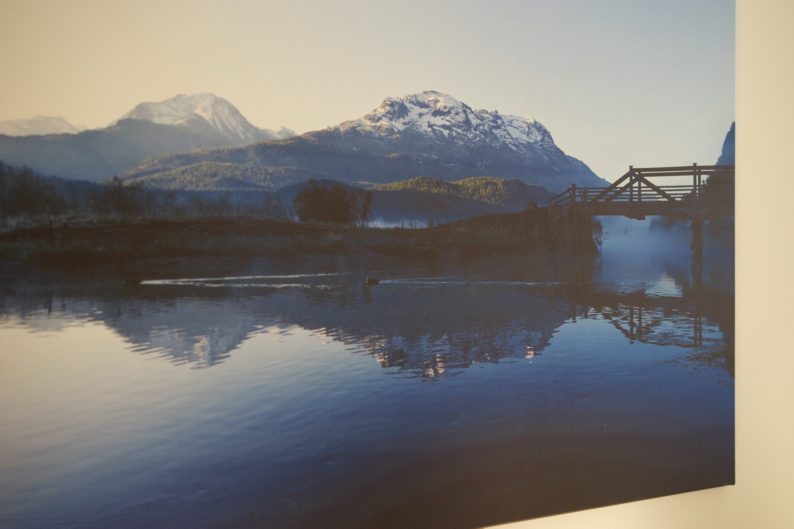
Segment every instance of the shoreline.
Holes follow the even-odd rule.
[[[487,255],[555,253],[593,254],[597,252],[601,225],[591,218],[572,215],[552,215],[545,207],[517,213],[478,217],[427,228],[375,228],[328,224],[306,223],[251,217],[224,217],[113,219],[17,228],[0,235],[0,272],[4,275],[23,275],[39,273],[53,273],[71,276],[112,276],[135,280],[204,268],[209,265],[244,263],[260,258],[305,257],[315,255],[376,256],[423,259],[448,253],[474,257]]]

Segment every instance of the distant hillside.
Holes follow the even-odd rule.
[[[234,215],[260,217],[287,218],[288,213],[281,205],[280,198],[271,192],[261,191],[166,190],[122,183],[118,180],[100,183],[67,179],[39,174],[29,168],[9,165],[0,160],[0,230],[6,221],[39,218],[43,216],[64,215],[83,217],[106,216],[159,217],[196,217],[216,215]]]
[[[717,161],[717,165],[735,165],[735,121],[731,126],[725,138],[719,158]]]
[[[174,217],[222,214],[272,217],[284,219],[295,218],[294,199],[308,182],[286,186],[276,191],[234,189],[221,192],[213,189],[168,190],[117,181],[102,184],[40,175],[27,168],[13,167],[0,161],[0,217],[67,213],[83,215],[102,214],[125,214],[144,217]],[[331,180],[319,180],[320,184],[372,192],[372,205],[369,219],[376,225],[394,225],[414,223],[420,225],[443,223],[480,216],[525,211],[530,203],[542,206],[552,193],[538,186],[529,185],[519,181],[482,176],[449,181],[431,177],[417,177],[409,180],[380,185],[366,183],[354,186]],[[115,211],[121,199],[128,211]]]
[[[516,179],[505,179],[488,176],[478,176],[450,181],[432,177],[418,177],[403,181],[373,186],[373,189],[386,192],[401,191],[417,191],[436,194],[453,196],[475,200],[486,204],[499,205],[514,205],[526,208],[528,201],[539,203],[554,195],[541,186],[526,184]]]
[[[173,190],[208,191],[257,192],[274,191],[292,184],[297,174],[299,182],[304,183],[313,177],[313,171],[302,171],[295,168],[265,167],[254,167],[249,165],[226,162],[201,162],[178,167],[163,173],[143,175],[133,179],[125,179],[130,182],[140,183],[149,187]]]
[[[418,177],[388,184],[378,184],[364,183],[354,186],[331,180],[318,180],[324,185],[340,185],[347,188],[363,188],[374,193],[369,219],[376,225],[395,225],[415,223],[422,226],[431,223],[443,223],[479,216],[524,211],[531,202],[542,206],[553,194],[542,187],[525,184],[517,180],[502,179],[489,176],[481,176],[449,181],[433,177]],[[295,196],[306,186],[306,182],[286,186],[275,193],[285,209],[294,216],[293,203]]]
[[[373,203],[371,218],[386,223],[397,223],[402,221],[437,222],[445,222],[484,215],[522,211],[532,202],[539,206],[554,194],[539,186],[526,184],[516,179],[503,179],[487,176],[481,176],[449,181],[431,177],[419,177],[394,183],[369,186],[375,192]]]
[[[63,118],[58,116],[36,116],[31,118],[0,121],[0,134],[10,136],[24,136],[37,135],[77,133],[85,129],[85,127],[73,125]]]

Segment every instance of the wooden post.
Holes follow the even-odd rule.
[[[693,163],[693,204],[697,202],[699,193],[698,186],[698,176],[697,178],[698,172],[697,163]]]
[[[632,175],[629,182],[633,182],[635,178],[634,177],[635,174],[633,165],[630,165],[630,171]],[[633,196],[634,192],[633,187],[633,183],[630,187],[630,202],[633,202]]]
[[[574,182],[571,187],[571,202],[575,204],[576,202],[576,185]]]
[[[691,221],[692,229],[692,253],[693,275],[693,290],[698,291],[702,288],[703,274],[703,226],[704,222],[702,217],[694,215]]]
[[[703,168],[702,170],[699,166],[698,169],[698,200],[700,200],[700,193],[703,189]]]
[[[703,284],[703,218],[696,215],[691,219],[692,229],[692,288],[694,328],[694,338],[695,346],[702,345],[701,299]]]
[[[690,207],[690,215],[693,220],[697,214],[697,201],[698,203],[697,194],[697,164],[693,162],[692,167],[692,175],[693,181],[692,186],[692,190],[690,194],[690,198],[691,202]]]

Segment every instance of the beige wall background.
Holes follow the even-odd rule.
[[[794,220],[794,90],[794,0],[737,0],[737,244],[736,485],[534,520],[506,526],[512,529],[613,529],[794,528],[794,346],[792,342],[793,323],[790,308],[794,301],[791,273],[794,268]]]

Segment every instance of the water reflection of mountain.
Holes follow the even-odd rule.
[[[197,367],[205,367],[221,362],[258,327],[257,315],[249,310],[255,308],[251,300],[243,300],[242,304],[232,299],[215,299],[188,298],[177,299],[170,303],[163,300],[148,300],[134,304],[133,311],[119,301],[113,303],[113,314],[106,314],[103,321],[135,346],[135,350],[171,359],[176,363],[190,363]]]
[[[268,302],[286,322],[317,331],[373,356],[382,366],[417,375],[432,377],[482,362],[494,362],[506,358],[523,358],[541,351],[548,343],[553,333],[569,316],[569,304],[546,289],[513,283],[459,282],[454,280],[422,281],[403,280],[395,283],[295,296],[274,295]]]
[[[16,315],[33,331],[56,331],[71,324],[96,321],[107,325],[132,345],[135,351],[164,358],[177,363],[190,363],[197,367],[205,367],[221,362],[262,323],[255,310],[256,304],[249,298],[237,299],[227,296],[145,296],[113,287],[93,289],[83,293],[57,288],[49,289],[23,289],[22,293],[7,288],[0,304],[0,311],[4,316]]]
[[[359,274],[344,274],[287,288],[276,288],[266,282],[243,288],[213,288],[188,284],[129,288],[99,287],[78,292],[63,287],[31,288],[20,285],[6,287],[0,306],[1,313],[20,316],[32,329],[53,330],[51,321],[101,321],[127,340],[136,351],[199,367],[217,365],[252,334],[274,327],[297,326],[348,345],[354,351],[370,355],[384,368],[412,376],[433,377],[453,374],[473,364],[538,355],[547,345],[556,329],[565,322],[579,318],[600,318],[608,321],[631,341],[696,348],[695,360],[723,364],[732,373],[732,344],[723,348],[724,340],[714,321],[710,299],[694,305],[687,277],[663,276],[658,285],[647,285],[644,292],[602,291],[587,282],[570,283],[548,282],[534,284],[518,280],[491,280],[476,272],[473,276],[431,277],[399,277],[368,288]]]
[[[222,361],[250,335],[270,327],[295,325],[346,344],[357,351],[371,354],[383,366],[415,374],[433,376],[454,368],[468,367],[475,362],[493,362],[506,357],[525,357],[544,349],[553,333],[569,316],[569,304],[545,291],[512,285],[474,284],[445,287],[409,283],[385,284],[370,288],[357,281],[334,288],[227,289],[207,295],[207,288],[186,286],[119,291],[115,297],[75,297],[63,292],[41,292],[21,305],[14,303],[7,292],[2,305],[4,314],[17,313],[31,329],[50,330],[50,321],[101,321],[131,343],[136,351],[168,358],[177,363],[189,362],[199,366],[209,366]]]

